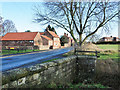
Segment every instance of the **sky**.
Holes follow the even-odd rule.
[[[33,7],[37,4],[38,4],[42,7],[43,7],[43,3],[42,5],[43,2],[0,2],[0,12],[1,10],[0,14],[3,18],[3,20],[10,19],[8,20],[12,20],[16,27],[19,33],[20,32],[25,32],[27,30],[32,30],[30,31],[35,32],[37,31],[42,32],[46,29],[47,25],[44,25],[44,26],[37,23],[34,23],[33,20],[35,17]],[[108,34],[104,34],[101,36],[118,36],[118,24],[116,23],[117,24],[113,24],[112,28],[114,29],[111,30],[111,34],[107,35]],[[55,28],[55,29],[59,36],[63,35],[65,31],[66,33],[68,32],[60,28]]]
[[[16,27],[18,32],[23,32],[27,30],[31,30],[33,32],[40,31],[38,32],[43,32],[46,28],[48,25],[44,25],[44,26],[37,23],[34,23],[33,21],[35,17],[33,8],[34,8],[35,5],[38,4],[42,7],[43,7],[42,4],[42,2],[2,2],[0,5],[2,8],[2,12],[0,13],[3,18],[3,20],[7,20],[6,19],[12,20]],[[59,36],[63,35],[64,33],[64,32],[68,33],[65,31],[64,31],[60,28],[55,28],[55,29]],[[60,31],[62,30],[62,32]]]

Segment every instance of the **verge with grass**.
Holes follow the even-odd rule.
[[[47,89],[48,88],[77,88],[75,89],[80,88],[110,88],[108,86],[104,86],[100,84],[93,84],[95,83],[91,84],[83,84],[85,83],[72,84],[71,83],[67,85],[58,85],[51,83],[53,84],[48,85]]]
[[[120,45],[116,44],[112,44],[114,45],[108,44],[101,44],[96,46],[100,47],[98,48],[105,50],[100,52],[102,53],[99,54],[100,56],[101,57],[97,59],[101,60],[105,60],[110,59],[117,61],[118,61],[119,57],[119,55],[118,48],[119,50],[118,46]]]
[[[110,45],[112,44],[102,44],[98,45],[95,46],[99,47],[97,49],[97,51],[100,51],[100,53],[98,53],[98,56],[101,56],[97,59],[100,60],[105,60],[112,59],[116,61],[118,61],[119,57],[118,53],[119,55],[118,50],[118,44],[116,45],[117,44]],[[62,55],[66,57],[69,56],[74,55],[74,51],[69,52]],[[95,55],[94,53],[78,53],[78,55],[87,55],[94,56],[92,55],[96,56]],[[90,48],[88,50],[89,51],[95,51]],[[87,48],[87,47],[86,46],[86,48]],[[92,48],[93,48],[93,47],[92,46]]]
[[[28,50],[19,50],[19,52],[16,50],[2,50],[2,53],[0,54],[5,55],[14,54],[27,53],[35,51],[41,51],[36,49],[37,50],[32,50],[26,49]]]

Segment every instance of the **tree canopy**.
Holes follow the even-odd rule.
[[[2,24],[2,27],[0,27],[0,35],[3,36],[7,33],[10,32],[17,32],[17,30],[15,26],[15,25],[12,20],[7,20],[3,21],[1,17],[0,20],[1,18],[0,23],[1,26]]]
[[[112,24],[112,20],[116,20],[115,16],[116,17],[117,17],[119,12],[118,7],[119,2],[107,2],[109,1],[103,2],[74,2],[71,0],[71,2],[64,0],[64,2],[45,2],[44,5],[44,9],[42,7],[42,11],[39,5],[35,7],[35,16],[36,14],[35,20],[37,23],[46,24],[53,24],[64,29],[64,30],[68,31],[76,43],[77,43],[77,40],[76,35],[80,36],[79,37],[79,45],[80,45],[89,37],[95,34],[96,32],[101,31],[103,32],[103,29],[105,32],[109,30],[109,26],[111,22]],[[44,12],[43,11],[44,10]]]
[[[51,27],[49,24],[45,30],[46,32],[47,28],[51,31],[55,32],[57,34],[54,28],[55,27]]]
[[[25,32],[32,32],[30,30],[26,30]]]

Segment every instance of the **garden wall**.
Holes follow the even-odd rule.
[[[49,49],[49,45],[39,45],[39,50],[48,50]]]
[[[83,71],[82,67],[86,67],[88,69],[86,69],[89,73],[89,71],[94,69],[95,61],[96,58],[95,57],[81,56],[80,55],[77,59],[77,56],[72,56],[68,57],[45,63],[39,64],[34,65],[36,66],[31,66],[27,68],[20,68],[3,73],[2,78],[2,87],[5,88],[28,88],[35,87],[44,88],[48,85],[52,84],[61,85],[65,85],[69,83],[76,82],[74,81],[80,80],[77,78],[82,78],[84,77],[80,76],[85,69]],[[93,68],[89,68],[88,65],[89,64],[93,66]],[[81,65],[84,63],[85,66]],[[88,61],[91,59],[93,61]]]

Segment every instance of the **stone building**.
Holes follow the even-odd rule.
[[[47,30],[46,32],[20,32],[12,33],[8,33],[4,36],[3,36],[1,40],[2,40],[2,46],[6,48],[7,49],[11,47],[15,48],[26,47],[30,49],[33,49],[33,47],[36,47],[40,49],[40,50],[51,49],[59,48],[61,47],[60,43],[60,39],[58,35],[51,31]]]
[[[3,36],[1,40],[2,40],[2,46],[5,46],[9,48],[10,47],[12,47],[16,48],[26,46],[28,47],[32,46],[30,47],[42,45],[42,38],[40,37],[40,33],[38,32],[17,32],[15,33],[8,33],[4,36]]]
[[[68,43],[66,43],[65,42],[64,47],[70,47],[73,41],[73,39],[72,39],[67,35],[69,34],[64,33],[64,36],[68,38]]]
[[[51,50],[52,49],[60,48],[61,47],[60,40],[59,36],[56,34],[55,33],[55,32],[47,30],[44,32],[44,36],[45,35],[51,39],[52,39],[53,42],[52,43],[50,46]]]
[[[52,39],[44,35],[41,35],[42,39],[42,45],[40,46],[41,48],[39,49],[43,50],[46,49],[50,49],[50,48],[53,43]]]
[[[116,37],[109,36],[111,37],[104,37],[99,40],[99,42],[115,42],[120,41],[120,38]]]

